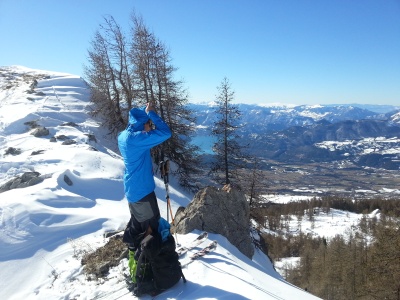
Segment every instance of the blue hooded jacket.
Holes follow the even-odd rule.
[[[155,190],[155,184],[153,174],[152,161],[150,151],[151,148],[160,144],[164,141],[171,137],[171,132],[167,124],[153,111],[146,112],[143,110],[134,108],[129,111],[129,123],[126,129],[118,135],[118,146],[121,154],[124,160],[125,167],[124,182],[125,194],[127,198],[128,202],[136,202]],[[147,132],[144,131],[144,124],[151,119],[156,128]]]

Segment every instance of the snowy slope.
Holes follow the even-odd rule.
[[[126,288],[122,278],[127,261],[112,270],[106,281],[87,281],[80,264],[81,254],[105,244],[107,240],[102,236],[106,231],[124,228],[129,218],[128,206],[123,193],[122,177],[124,166],[114,144],[105,138],[105,134],[96,121],[89,116],[89,92],[84,81],[76,75],[28,69],[14,66],[0,68],[0,186],[16,176],[35,171],[45,178],[42,183],[26,188],[9,190],[0,194],[0,299],[136,299]],[[274,269],[266,256],[257,251],[252,261],[242,254],[222,236],[210,234],[208,240],[217,240],[220,244],[214,253],[189,265],[183,270],[188,282],[181,282],[156,299],[318,299],[306,292],[284,281]],[[190,203],[191,197],[171,182],[170,193],[173,210]],[[156,177],[156,191],[162,216],[166,217],[165,189],[162,181]],[[46,127],[50,132],[49,136],[39,137],[31,135],[32,129],[23,123],[36,121],[38,125]],[[193,239],[200,232],[193,232],[186,235],[178,235],[178,241],[182,244]],[[74,145],[62,145],[61,134],[74,141]],[[21,150],[19,155],[5,154],[10,147]],[[32,90],[30,86],[34,77],[38,77],[38,85]],[[64,180],[66,174],[74,184],[69,186]],[[56,141],[49,141],[56,136]],[[88,137],[95,136],[96,140]]]

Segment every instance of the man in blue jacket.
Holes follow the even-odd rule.
[[[156,196],[154,192],[155,184],[150,149],[160,144],[172,136],[168,126],[156,113],[152,105],[148,104],[145,110],[134,108],[129,111],[129,123],[126,129],[118,135],[118,145],[125,164],[124,185],[126,197],[128,201],[131,217],[123,237],[123,241],[128,244],[129,252],[129,260],[128,265],[131,278],[134,285],[134,294],[138,296],[144,293],[156,294],[161,291],[169,288],[184,277],[182,271],[178,255],[175,250],[175,241],[170,232],[168,222],[161,218]],[[151,234],[152,238],[142,251],[140,244],[145,237]]]
[[[128,201],[131,217],[131,219],[125,232],[123,240],[128,244],[130,249],[133,250],[137,248],[142,238],[147,235],[157,231],[160,214],[156,196],[154,192],[155,184],[153,173],[152,161],[150,151],[151,148],[160,144],[171,137],[171,132],[168,126],[156,113],[153,106],[149,103],[144,110],[136,108],[131,109],[129,113],[129,123],[126,129],[119,134],[118,139],[118,144],[120,152],[124,160],[125,167],[124,182],[125,195]]]

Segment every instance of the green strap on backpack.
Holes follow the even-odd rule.
[[[136,276],[137,266],[137,262],[135,258],[135,251],[129,250],[129,258],[128,265],[131,279],[133,283],[136,283]]]
[[[134,251],[129,249],[129,258],[128,265],[131,279],[133,283],[137,284],[142,282],[150,277],[152,278],[151,267],[149,262],[144,258],[143,251],[146,247],[148,242],[154,237],[148,234],[142,241],[140,246],[141,248]],[[139,256],[136,260],[136,256]]]

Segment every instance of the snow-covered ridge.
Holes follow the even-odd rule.
[[[372,153],[384,155],[387,154],[398,154],[400,158],[400,138],[392,138],[378,137],[376,138],[365,138],[357,141],[353,140],[347,140],[342,142],[336,141],[325,141],[320,143],[316,143],[315,146],[332,151],[342,151],[347,152],[343,155],[356,152],[361,155],[370,154]]]
[[[237,104],[241,114],[241,123],[243,130],[248,130],[252,132],[262,133],[283,130],[293,126],[307,126],[315,124],[324,120],[332,123],[336,123],[348,120],[361,120],[366,119],[387,120],[387,122],[398,123],[399,121],[395,115],[391,117],[389,112],[394,112],[399,108],[395,106],[385,105],[379,106],[350,104],[352,105],[291,105],[275,103],[269,104]],[[188,104],[188,107],[193,111],[197,121],[197,125],[201,125],[210,128],[215,121],[215,114],[212,114],[214,105],[202,104]]]
[[[119,155],[113,149],[113,143],[105,138],[106,134],[97,121],[89,116],[89,91],[82,79],[74,75],[12,67],[0,69],[0,82],[2,87],[0,91],[0,184],[29,171],[35,171],[48,176],[40,183],[26,188],[9,190],[0,194],[0,299],[136,299],[125,287],[123,274],[127,263],[126,258],[119,266],[112,269],[107,279],[99,282],[87,280],[80,262],[81,253],[104,245],[106,241],[103,237],[104,232],[124,228],[129,219],[129,210],[124,196],[122,179],[124,167]],[[190,265],[183,271],[189,283],[180,282],[164,295],[170,299],[202,299],[206,298],[247,299],[318,299],[310,294],[284,281],[274,269],[265,255],[257,251],[252,260],[244,256],[221,235],[210,234],[210,238],[219,242],[216,252]],[[188,204],[192,196],[180,190],[171,177],[169,192],[173,211]],[[166,217],[165,189],[163,181],[156,177],[156,192],[162,216]],[[31,135],[32,129],[24,123],[33,121],[49,130],[49,136],[35,137]],[[178,241],[183,244],[200,233],[194,232],[187,235],[178,235]],[[18,149],[20,154],[5,154],[9,146]],[[26,74],[35,74],[38,83],[32,87],[33,79]],[[73,182],[71,186],[65,180],[66,176]],[[74,142],[67,144],[62,143],[66,139]]]

